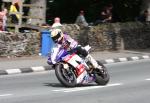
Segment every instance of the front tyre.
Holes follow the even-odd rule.
[[[102,69],[102,71],[96,68],[94,71],[95,76],[96,78],[95,82],[99,85],[106,85],[109,81],[110,77],[108,73],[107,68],[99,61],[96,62],[101,66],[102,66],[103,71]]]
[[[73,69],[64,69],[63,64],[62,63],[58,63],[55,67],[55,73],[57,78],[64,86],[69,87],[75,87],[76,85],[76,77],[73,71],[71,70]]]

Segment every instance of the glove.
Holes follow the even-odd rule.
[[[69,46],[70,46],[70,42],[69,41],[65,41],[62,45],[64,49],[68,49],[66,50],[70,49]]]

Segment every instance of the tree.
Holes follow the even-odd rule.
[[[85,11],[85,16],[88,22],[92,22],[95,21],[96,18],[99,17],[101,11],[104,7],[105,6],[111,3],[112,4],[114,5],[114,12],[116,17],[121,18],[119,19],[123,22],[136,20],[135,19],[135,17],[139,15],[139,13],[141,10],[141,2],[142,0],[58,0],[53,0],[53,2],[48,2],[50,0],[47,0],[47,16],[50,18],[53,18],[57,16],[61,17],[62,21],[62,22],[69,23],[74,23],[75,20],[78,14],[81,9]],[[150,2],[150,0],[143,0],[144,1]]]

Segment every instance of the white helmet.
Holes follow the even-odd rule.
[[[53,29],[51,32],[51,37],[55,43],[56,43],[62,40],[63,36],[64,36],[62,31],[60,30],[62,29]]]

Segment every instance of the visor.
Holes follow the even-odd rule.
[[[59,41],[57,40],[61,37],[61,33],[59,33],[55,36],[51,37],[52,39],[55,43]]]

